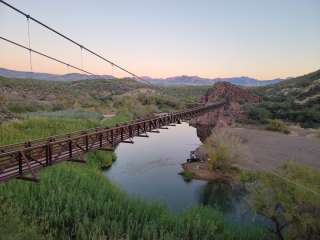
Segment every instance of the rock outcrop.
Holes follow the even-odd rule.
[[[259,97],[252,94],[249,89],[243,88],[232,84],[227,82],[220,82],[215,84],[214,84],[212,88],[210,88],[207,92],[202,98],[202,102],[206,104],[212,102],[216,102],[221,100],[224,99],[228,100],[232,102],[242,103],[247,102],[259,102]]]
[[[241,104],[249,102],[256,103],[260,101],[259,97],[252,94],[249,89],[247,89],[225,82],[221,82],[213,85],[202,98],[202,104],[208,104],[225,100],[226,102],[224,105],[216,109],[196,118],[191,121],[191,124],[197,127],[199,133],[201,133],[199,137],[202,139],[206,137],[202,130],[205,128],[208,132],[208,128],[219,127],[224,127],[232,124],[236,119],[240,117],[242,113]]]

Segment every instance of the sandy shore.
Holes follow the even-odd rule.
[[[239,156],[231,161],[233,165],[241,169],[256,170],[266,170],[278,167],[282,162],[290,160],[316,168],[320,169],[320,138],[312,132],[299,128],[291,128],[291,134],[286,134],[259,129],[252,127],[230,127],[223,129],[228,132],[228,133],[239,137],[242,141],[241,151],[239,152]],[[233,176],[229,173],[224,173],[220,171],[209,171],[207,162],[193,162],[182,164],[183,169],[193,173],[195,179],[211,180],[220,179],[231,180]]]

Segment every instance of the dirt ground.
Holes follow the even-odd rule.
[[[275,132],[258,129],[247,127],[232,127],[230,128],[226,128],[227,131],[240,137],[243,141],[243,145],[244,147],[239,158],[234,160],[234,164],[242,168],[258,170],[269,169],[275,168],[281,164],[282,161],[291,160],[320,169],[320,139],[314,132],[298,128],[291,128],[291,133],[287,135],[282,133]]]

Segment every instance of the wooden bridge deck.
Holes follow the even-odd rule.
[[[152,118],[134,121],[113,127],[102,127],[75,132],[59,136],[54,136],[44,139],[39,139],[24,143],[8,145],[0,147],[0,181],[8,180],[16,177],[36,180],[35,170],[63,161],[72,160],[82,155],[89,150],[104,149],[113,149],[119,142],[132,142],[127,140],[139,136],[146,136],[146,132],[151,132],[157,129],[160,129],[171,124],[190,119],[200,115],[212,109],[220,107],[224,103],[218,103],[207,106],[201,106],[184,111],[176,112]],[[31,173],[32,177],[26,177],[27,173]]]

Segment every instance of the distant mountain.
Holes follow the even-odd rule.
[[[246,77],[242,77],[220,78],[203,78],[196,76],[186,76],[185,75],[181,76],[173,77],[158,79],[147,77],[143,77],[143,79],[153,84],[158,85],[168,86],[169,85],[211,85],[217,82],[227,82],[232,83],[237,85],[248,86],[263,86],[280,82],[283,79],[263,80],[259,80],[252,78]]]
[[[275,83],[282,81],[282,79],[264,80],[258,80],[253,78],[245,77],[218,78],[203,78],[196,76],[189,76],[183,75],[181,76],[172,77],[166,78],[161,78],[141,77],[145,80],[152,84],[157,85],[163,86],[180,85],[199,86],[204,85],[211,85],[215,83],[224,81],[238,85],[247,86],[263,86]],[[111,75],[91,75],[76,73],[65,74],[63,75],[45,73],[33,72],[18,71],[0,68],[0,76],[10,78],[23,79],[30,78],[40,80],[65,81],[89,80],[94,79],[94,80],[105,79],[114,79],[115,77]]]
[[[110,75],[89,75],[77,73],[73,73],[61,75],[57,74],[42,73],[36,72],[30,72],[11,70],[3,68],[0,68],[0,76],[10,78],[25,79],[30,78],[40,80],[64,81],[70,81],[85,80],[96,79],[94,80],[101,79],[114,79],[114,77]]]

